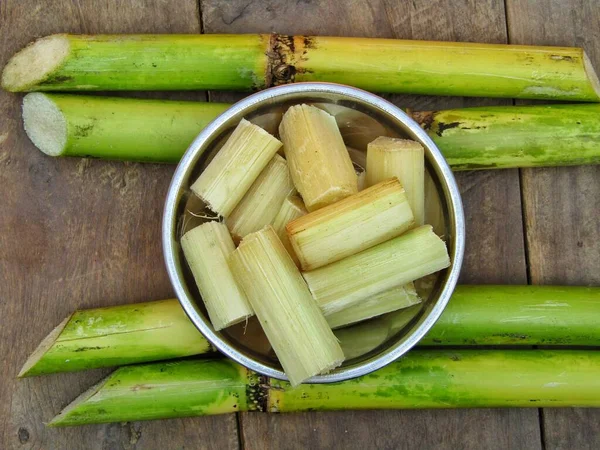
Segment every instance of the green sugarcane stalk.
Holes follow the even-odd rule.
[[[456,288],[448,304],[440,318],[419,344],[435,346],[442,345],[540,345],[565,346],[600,346],[600,326],[599,322],[600,302],[600,287],[554,286],[525,286],[463,285]]]
[[[600,346],[600,323],[597,319],[600,302],[600,288],[592,287],[524,286],[474,286],[464,285],[457,287],[442,316],[421,341],[419,345],[459,345],[463,346],[498,345]],[[20,373],[22,377],[162,360],[213,352],[212,348],[185,315],[178,301],[173,299],[160,301],[75,312],[50,333],[28,359]],[[335,331],[348,360],[374,349],[391,338],[420,312],[421,304]]]
[[[183,101],[145,100],[125,98],[32,93],[25,96],[23,103],[23,115],[25,130],[34,144],[45,153],[51,156],[75,156],[134,161],[176,163],[199,132],[230,105],[218,103],[207,103]]]
[[[77,311],[68,317],[46,337],[26,362],[20,372],[19,377],[39,375],[60,372],[66,372],[183,357],[200,354],[212,351],[212,347],[190,322],[177,300],[173,299],[128,305]]]
[[[178,161],[199,131],[229,106],[225,104],[203,103],[33,93],[25,96],[23,104],[24,125],[29,137],[40,150],[52,156],[77,156],[109,159],[173,163]],[[437,144],[453,170],[505,168],[589,164],[600,164],[600,105],[591,104],[483,107],[431,112],[411,113]]]
[[[418,121],[438,146],[453,169],[458,170],[579,165],[600,163],[600,105],[566,105],[555,105],[480,107],[417,113],[412,115]]]
[[[275,34],[219,35],[81,35],[57,34],[40,39],[13,56],[2,73],[2,86],[9,91],[153,90],[221,89],[250,90],[297,81],[326,81],[351,85],[374,91],[397,93],[565,100],[598,102],[600,98],[600,84],[586,53],[581,48],[572,48],[342,37],[292,36]]]
[[[325,410],[450,408],[495,407],[600,407],[600,352],[565,350],[413,350],[399,360],[373,373],[348,381],[329,384],[300,385],[294,389],[286,382],[263,377],[229,360],[184,361],[133,366],[120,368],[76,399],[50,422],[48,426],[61,426],[209,415],[245,411],[286,412]]]

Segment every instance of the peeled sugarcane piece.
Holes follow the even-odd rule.
[[[558,105],[499,106],[481,107],[437,111],[412,113],[413,118],[419,123],[438,146],[453,170],[495,169],[521,167],[538,167],[595,164],[600,163],[600,105],[584,104]]]
[[[289,239],[303,270],[313,270],[355,254],[400,235],[405,231],[414,226],[414,218],[403,188],[397,178],[392,178],[349,197],[290,222],[286,227]]]
[[[28,137],[41,151],[51,156],[78,156],[146,162],[165,162],[176,163],[200,131],[218,115],[228,108],[229,104],[158,100],[144,100],[128,98],[31,93],[23,98],[23,121]]]
[[[411,282],[404,285],[393,288],[374,295],[354,305],[332,314],[326,317],[328,323],[332,329],[338,328],[368,319],[387,313],[412,306],[421,303],[421,299],[415,289],[414,284]]]
[[[229,360],[193,360],[122,367],[79,396],[48,424],[52,427],[211,415],[243,411],[286,412],[338,410],[391,409],[522,407],[600,407],[600,351],[575,350],[413,350],[398,360],[370,374],[344,382],[291,386],[288,382],[263,377]]]
[[[415,280],[448,267],[450,262],[445,243],[433,232],[431,226],[424,225],[393,239],[331,264],[311,271],[302,272],[314,298],[326,316],[340,311],[383,291]]]
[[[416,141],[386,137],[379,137],[368,145],[367,154],[367,176],[366,183],[368,187],[392,177],[397,177],[406,191],[407,198],[414,215],[416,227],[424,224],[424,178],[425,174],[424,165],[424,150],[422,145]]]
[[[93,309],[74,312],[56,327],[41,343],[25,363],[18,376],[25,377],[60,372],[66,372],[184,357],[211,352],[213,348],[189,320],[176,298],[160,301]]]
[[[310,212],[336,202],[357,192],[357,177],[347,150],[335,120],[330,114],[318,108],[304,104],[290,107],[284,115],[279,128],[280,136],[284,144],[284,152],[289,165],[293,181],[305,204],[306,208]]]
[[[234,238],[238,240],[251,233],[259,230],[272,223],[286,198],[294,193],[295,189],[288,169],[288,165],[284,158],[276,154],[263,170],[245,195],[232,212],[226,219],[227,226]]]
[[[228,264],[228,259],[235,249],[234,243],[226,226],[217,222],[207,222],[187,232],[181,239],[181,245],[187,262],[196,282],[214,329],[218,331],[229,326],[243,321],[253,315],[253,311],[244,293],[236,282]]]
[[[269,227],[246,236],[231,257],[230,262],[235,278],[244,290],[287,376],[293,385],[297,385],[317,374],[325,373],[338,366],[343,362],[344,356],[338,342],[310,293],[298,269],[277,236],[273,228]]]
[[[282,144],[281,142],[261,128],[247,121],[243,118],[229,138],[197,180],[191,185],[191,190],[206,203],[211,210],[224,217],[228,217],[247,192],[269,162],[275,155]]]
[[[286,230],[286,225],[293,220],[308,214],[308,213],[301,198],[295,195],[285,199],[280,209],[272,223],[272,225],[277,235],[296,265],[299,266],[299,261],[290,243]]]
[[[579,48],[553,47],[341,37],[294,36],[275,34],[221,35],[95,35],[91,36],[56,34],[35,41],[10,59],[2,74],[2,87],[8,91],[72,90],[197,90],[214,89],[253,90],[294,81],[326,81],[356,86],[370,91],[439,95],[545,99],[598,102],[600,89],[598,79],[585,52]]]

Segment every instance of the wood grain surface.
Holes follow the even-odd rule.
[[[184,449],[219,448],[280,449],[291,448],[558,449],[600,448],[600,412],[596,410],[481,409],[437,411],[368,411],[279,415],[247,414],[177,420],[115,424],[49,430],[42,424],[107,372],[98,371],[16,380],[15,376],[26,357],[55,325],[75,309],[164,298],[173,295],[162,262],[160,235],[162,205],[173,167],[72,159],[52,159],[41,154],[26,138],[20,118],[21,96],[0,92],[0,178],[4,194],[0,217],[0,348],[4,363],[0,368],[0,449]],[[457,0],[414,0],[407,2],[384,0],[349,0],[341,3],[322,0],[279,1],[275,0],[135,0],[117,3],[89,0],[0,0],[0,65],[31,40],[55,32],[94,33],[232,33],[269,32],[540,44],[583,45],[600,71],[600,7],[597,0],[505,0]],[[461,283],[527,283],[542,284],[600,284],[600,167],[470,172],[457,174],[466,211],[468,243]],[[386,96],[397,105],[418,110],[512,103],[508,100],[399,96]],[[205,92],[191,93],[123,93],[127,95],[203,100]],[[234,101],[246,94],[211,92],[212,101]]]
[[[399,411],[314,413],[274,416],[241,414],[242,441],[247,449],[336,448],[383,449],[388,448],[533,449],[541,447],[538,413],[536,409],[476,410],[456,411]],[[282,2],[263,0],[201,0],[203,27],[206,33],[276,32],[294,34],[337,35],[492,42],[505,43],[507,38],[503,3],[489,0],[477,2],[459,0],[396,2],[374,0],[342,2],[315,1]],[[465,205],[468,230],[468,243],[462,279],[462,283],[527,283],[526,274],[518,170],[463,173],[457,175]],[[406,96],[386,96],[399,106],[422,110],[490,104],[510,104],[511,100],[472,99]],[[235,97],[228,93],[211,93],[211,101],[229,101]]]
[[[165,194],[174,168],[170,166],[112,163],[94,160],[52,159],[35,149],[24,133],[20,117],[21,96],[1,92],[0,97],[0,179],[3,195],[0,217],[0,352],[3,362],[0,368],[0,446],[1,450],[18,449],[129,449],[238,448],[236,415],[217,417],[107,425],[65,429],[49,429],[44,426],[60,409],[99,379],[104,371],[15,380],[16,375],[27,356],[50,330],[75,309],[159,299],[173,295],[162,260],[160,236],[160,221]],[[2,68],[9,57],[35,38],[57,32],[92,33],[196,33],[200,31],[198,6],[194,0],[139,0],[115,3],[92,1],[69,1],[1,0],[0,5],[0,64]]]
[[[522,194],[524,207],[530,279],[532,284],[600,285],[600,166],[522,170]],[[600,70],[600,3],[596,0],[543,0],[532,2],[525,0],[507,0],[508,29],[511,43],[568,46],[580,46],[585,49],[596,70]],[[562,449],[600,449],[600,409],[544,409],[542,414],[545,448],[549,450]]]

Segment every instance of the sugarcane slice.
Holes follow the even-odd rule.
[[[367,186],[371,186],[391,177],[397,177],[405,189],[407,197],[415,218],[415,225],[420,226],[424,224],[424,149],[421,144],[413,140],[384,137],[379,137],[368,145],[367,154],[367,175],[366,182]]]
[[[357,192],[357,176],[355,172],[349,155],[334,117],[322,110],[313,106],[303,104],[290,107],[284,115],[278,131],[284,144],[284,150],[295,186],[302,197],[308,211],[313,211],[338,201]]]
[[[253,315],[253,311],[242,289],[238,286],[228,265],[228,258],[235,251],[235,246],[226,226],[217,222],[207,222],[187,232],[181,239],[181,245],[187,262],[193,275],[205,305],[212,324],[217,331],[242,321]]]
[[[263,170],[245,195],[226,220],[227,225],[235,240],[239,240],[248,234],[259,230],[272,223],[286,198],[294,193],[295,189],[285,159],[276,154]]]
[[[208,166],[191,186],[191,190],[206,203],[211,210],[224,217],[228,217],[281,146],[281,142],[261,128],[244,119],[243,118],[232,134]]]
[[[312,270],[337,261],[400,235],[414,226],[414,218],[403,188],[397,178],[392,178],[349,197],[290,222],[286,227],[289,238],[303,270]]]
[[[342,349],[307,287],[298,269],[280,241],[272,227],[268,226],[264,229],[246,236],[231,257],[230,262],[235,278],[244,290],[284,370],[292,385],[297,385],[315,375],[327,372],[340,365],[344,359]]]
[[[445,268],[451,265],[445,243],[434,233],[431,226],[423,225],[393,239],[331,264],[308,272],[302,273],[314,297],[326,316],[342,310],[374,295],[398,285],[404,284]]]

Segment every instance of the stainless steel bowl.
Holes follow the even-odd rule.
[[[177,296],[190,319],[211,343],[224,354],[241,364],[264,375],[286,380],[286,376],[276,358],[266,345],[260,328],[256,321],[248,326],[247,331],[241,326],[216,332],[212,327],[193,279],[185,262],[179,242],[182,233],[207,219],[203,204],[190,192],[189,188],[241,119],[246,118],[275,134],[282,115],[290,105],[301,103],[315,104],[335,115],[347,145],[359,151],[351,153],[356,163],[366,151],[366,144],[378,136],[406,137],[420,142],[425,148],[427,179],[426,201],[434,212],[428,221],[433,221],[436,232],[444,237],[449,250],[452,266],[421,284],[421,293],[425,301],[407,317],[405,312],[394,322],[375,319],[345,329],[339,334],[344,346],[344,339],[356,332],[353,347],[347,350],[354,356],[329,374],[313,377],[309,382],[319,383],[340,381],[363,375],[382,367],[408,352],[429,330],[442,313],[456,285],[463,258],[465,235],[463,210],[458,188],[452,172],[434,143],[420,127],[404,112],[384,99],[356,88],[328,83],[297,83],[269,89],[253,94],[229,108],[202,131],[190,146],[176,169],[168,193],[165,206],[162,231],[164,255],[168,272]]]

